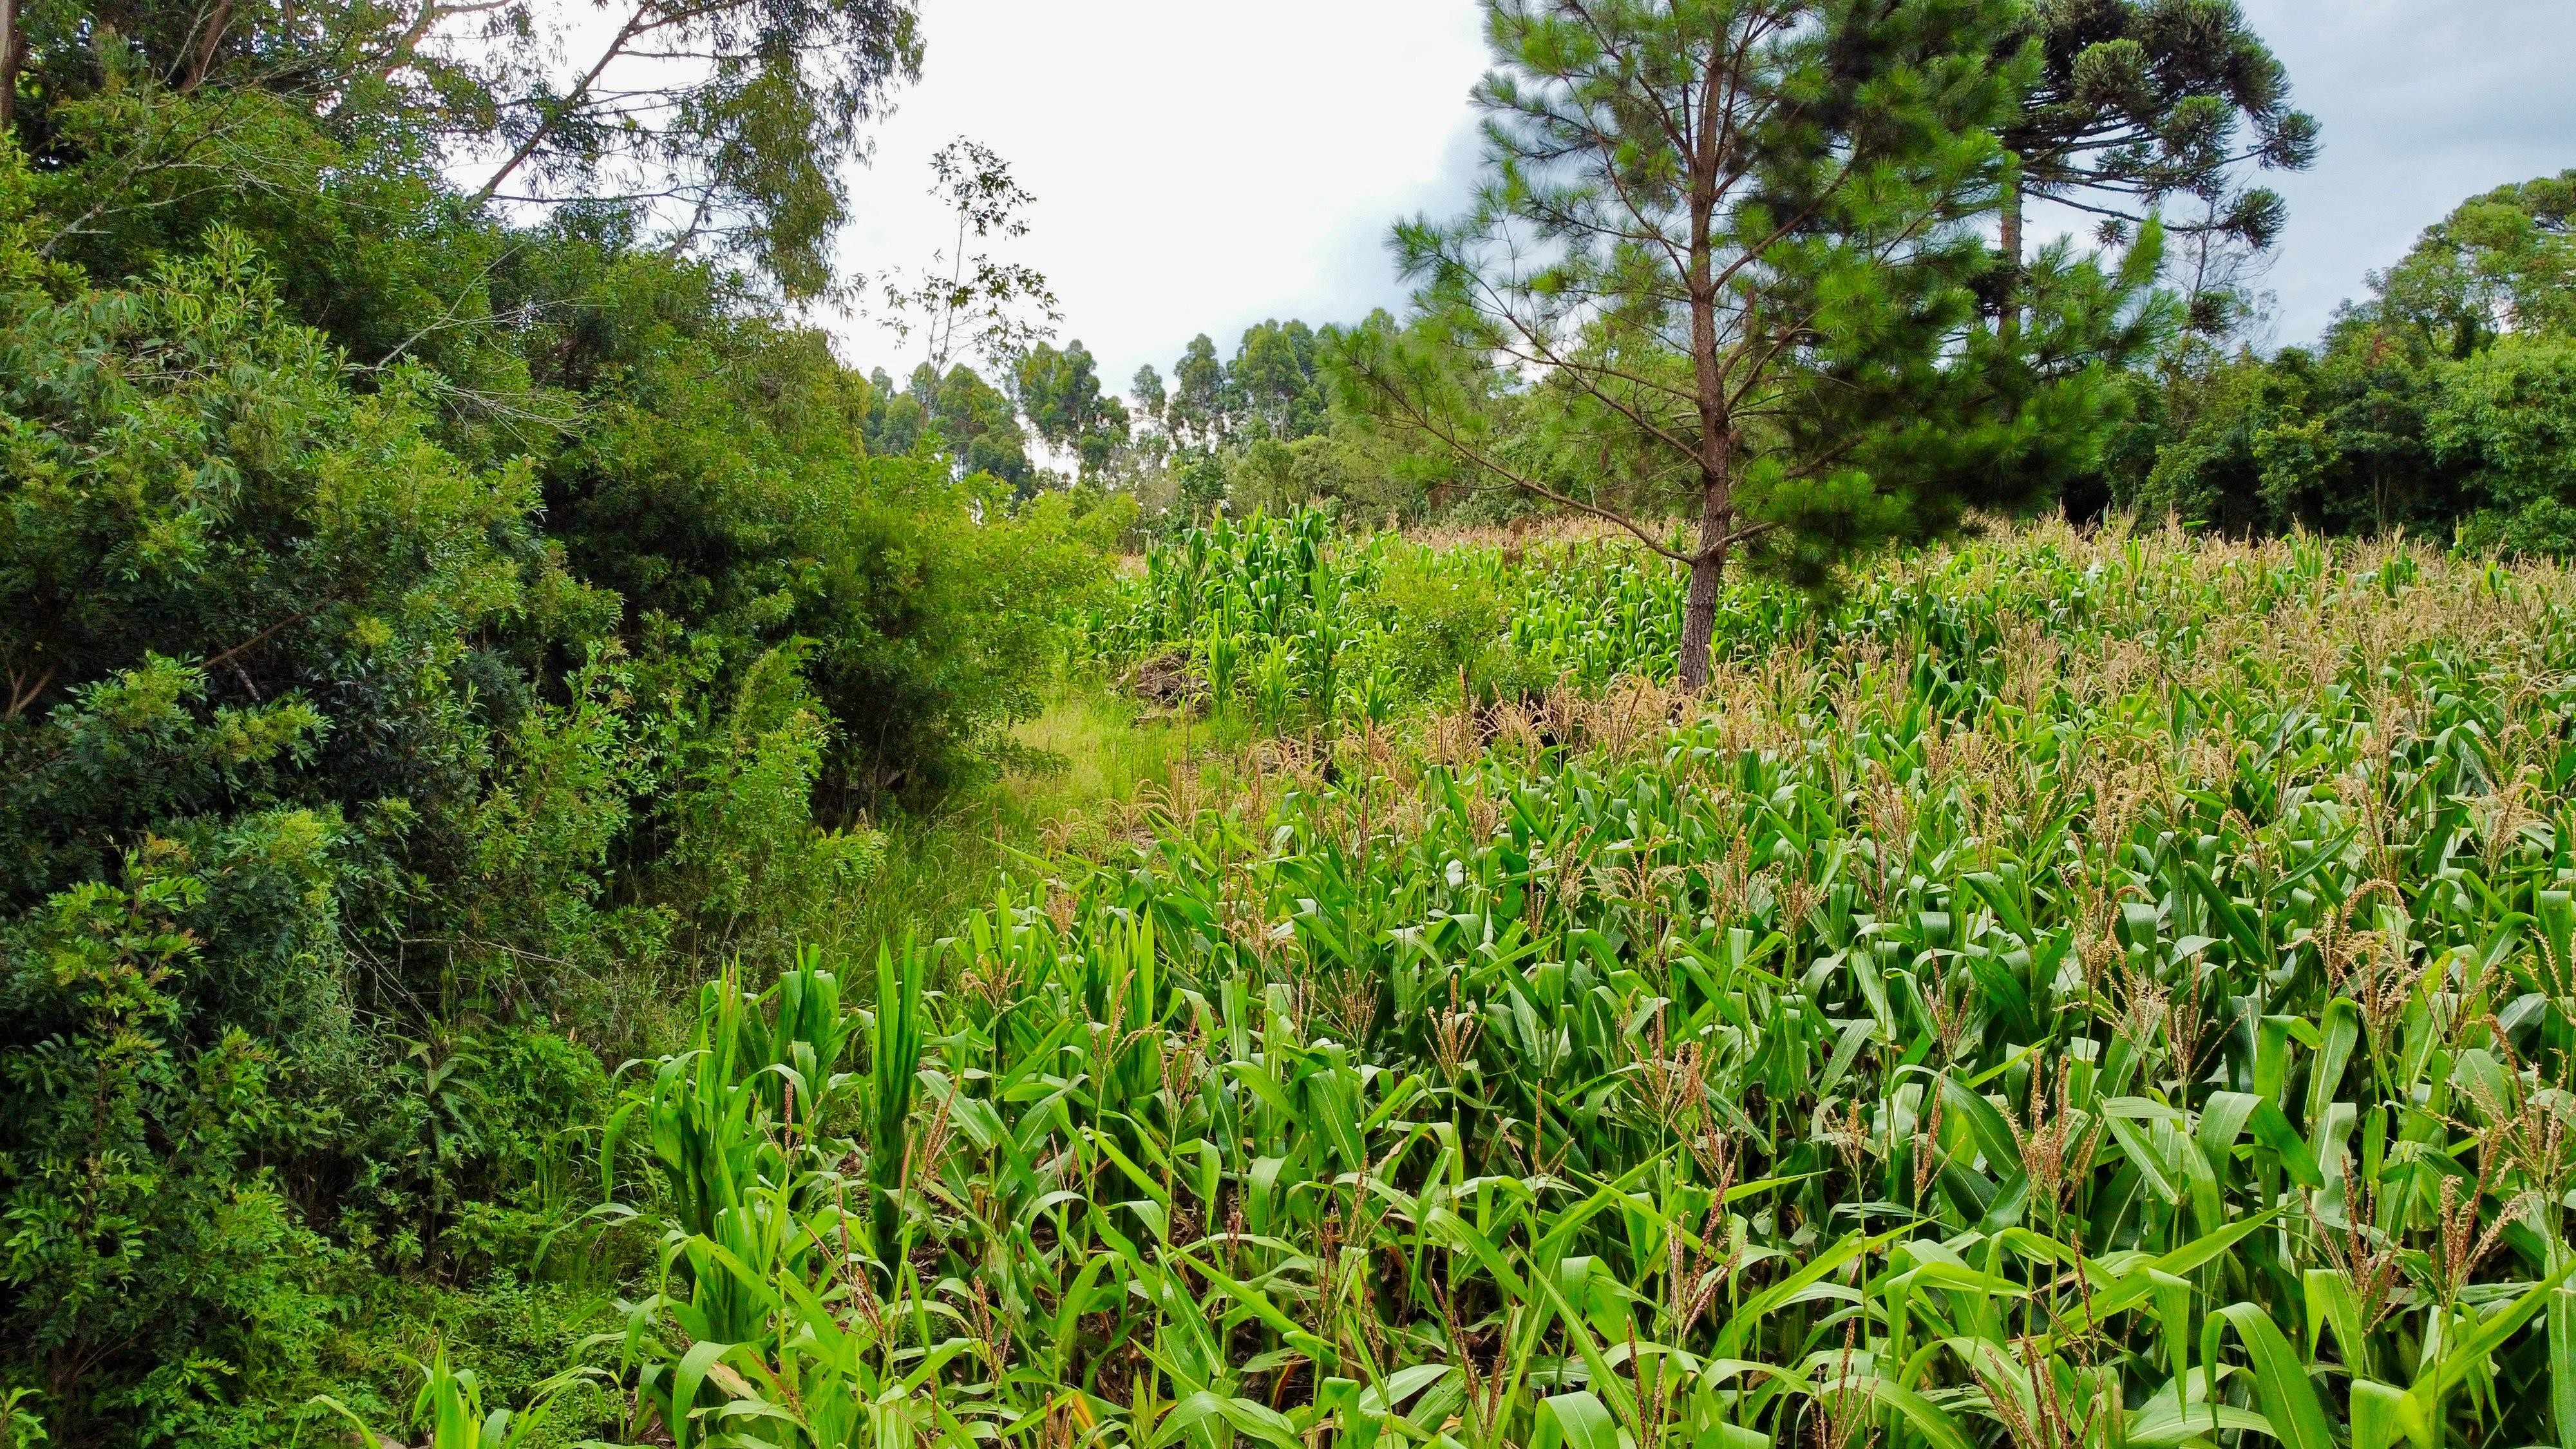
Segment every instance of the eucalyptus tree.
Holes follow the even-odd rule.
[[[832,282],[831,243],[849,208],[842,164],[866,155],[862,126],[880,110],[891,84],[917,78],[923,49],[910,0],[631,0],[610,9],[618,24],[577,73],[537,74],[516,94],[500,98],[492,134],[504,144],[475,197],[544,203],[609,196],[665,217],[675,252],[708,246],[750,257],[791,296],[816,296]],[[462,15],[477,9],[470,1],[447,6]]]
[[[833,284],[832,240],[849,211],[844,166],[867,153],[865,129],[895,87],[918,77],[923,49],[911,0],[612,0],[593,35],[587,9],[540,0],[384,0],[316,6],[289,0],[7,0],[0,4],[0,123],[78,205],[64,212],[72,237],[99,237],[123,219],[229,206],[250,213],[311,191],[458,187],[466,211],[496,205],[519,221],[578,207],[676,255],[734,262],[791,298],[819,295]]]
[[[1045,276],[1033,268],[978,249],[969,255],[969,244],[1016,240],[1028,233],[1027,211],[1037,198],[1017,181],[1004,158],[990,148],[960,136],[932,155],[934,185],[930,194],[954,212],[956,238],[909,282],[890,278],[884,286],[885,302],[899,331],[922,330],[926,341],[926,364],[935,372],[945,371],[956,355],[961,321],[968,329],[968,344],[997,368],[1008,370],[1031,347],[1052,337],[1062,315]]]
[[[1094,356],[1078,339],[1061,351],[1041,342],[1022,358],[1013,378],[1020,405],[1034,431],[1049,445],[1074,452],[1084,478],[1096,478],[1131,432],[1131,419],[1123,402],[1102,388]]]
[[[1310,435],[1324,428],[1326,409],[1318,377],[1318,335],[1306,323],[1293,319],[1283,324],[1270,319],[1245,330],[1226,375],[1231,394],[1246,423],[1268,437],[1288,439]]]
[[[1205,450],[1229,438],[1232,430],[1232,401],[1225,366],[1218,356],[1212,340],[1204,332],[1192,339],[1173,368],[1167,418],[1176,441]]]
[[[1777,571],[1815,583],[1859,546],[1942,531],[1972,505],[2010,505],[2046,491],[2086,450],[2102,402],[2099,360],[2138,346],[2160,313],[2136,303],[2155,256],[2153,235],[2112,275],[2060,244],[2033,271],[2033,328],[2008,334],[1982,321],[1975,291],[1996,264],[1980,230],[1998,210],[2011,165],[1999,135],[2033,82],[2034,57],[2006,44],[2022,8],[1997,0],[1488,0],[1488,34],[1497,62],[1476,93],[1486,113],[1487,178],[1467,216],[1444,226],[1421,220],[1398,227],[1394,242],[1423,321],[1338,334],[1338,375],[1352,405],[1399,429],[1426,435],[1487,476],[1621,527],[1688,572],[1680,680],[1702,686],[1720,586],[1729,558],[1747,550]],[[1477,369],[1501,369],[1548,395],[1557,454],[1613,459],[1637,487],[1610,500],[1513,454],[1470,380]],[[1697,521],[1694,540],[1659,525],[1676,503]]]

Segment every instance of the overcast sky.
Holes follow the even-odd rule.
[[[852,179],[858,219],[844,242],[845,263],[872,276],[922,265],[950,242],[947,214],[928,197],[930,152],[961,133],[998,150],[1037,198],[1029,235],[1007,253],[1047,273],[1066,313],[1062,337],[1085,341],[1117,387],[1144,361],[1165,369],[1192,335],[1207,331],[1228,355],[1244,327],[1269,317],[1342,322],[1402,298],[1383,241],[1396,216],[1456,210],[1474,179],[1476,140],[1466,94],[1486,64],[1476,0],[1087,0],[922,0],[928,48],[924,79],[876,129],[876,160]],[[2278,296],[2277,340],[2304,342],[2422,229],[2470,193],[2576,166],[2576,0],[2241,0],[2248,14],[2289,66],[2299,103],[2321,120],[2324,152],[2312,172],[2272,180],[2290,201],[2291,223],[2264,285]],[[905,372],[920,352],[864,319],[840,327],[851,360]]]

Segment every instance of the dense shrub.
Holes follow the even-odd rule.
[[[339,1350],[438,1305],[382,1288],[388,1272],[446,1295],[519,1292],[543,1245],[596,1194],[572,1160],[616,1062],[663,1040],[676,982],[737,959],[772,964],[848,916],[882,852],[871,814],[923,804],[1015,757],[1006,727],[1033,710],[1070,616],[1132,512],[1059,497],[1012,506],[1008,484],[957,469],[935,435],[904,456],[870,456],[860,432],[874,389],[732,281],[572,225],[483,251],[497,233],[431,212],[379,238],[394,272],[487,259],[465,303],[515,318],[470,324],[388,367],[353,366],[346,344],[370,327],[308,304],[313,257],[263,251],[256,232],[218,227],[118,281],[45,258],[32,239],[60,231],[16,157],[0,152],[0,945],[0,1385],[30,1385],[65,1442],[280,1443],[316,1387],[376,1403],[390,1364]],[[83,244],[94,268],[120,263],[112,235]]]

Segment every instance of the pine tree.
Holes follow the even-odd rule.
[[[2079,459],[2103,404],[2097,359],[2137,346],[2159,313],[2135,304],[2154,257],[2152,235],[2116,277],[2053,247],[2033,270],[2033,326],[2007,333],[1982,322],[1975,290],[1995,263],[1979,229],[1997,210],[2010,165],[1998,135],[2030,83],[2032,60],[2003,43],[2022,11],[2000,0],[1489,0],[1489,36],[1499,64],[1482,83],[1490,174],[1472,211],[1454,224],[1400,226],[1396,243],[1425,319],[1413,328],[1367,327],[1338,336],[1338,379],[1351,405],[1442,444],[1472,466],[1526,492],[1610,521],[1690,572],[1678,673],[1686,688],[1703,686],[1723,570],[1737,553],[1811,583],[1863,545],[1941,532],[1973,504],[2010,505],[2044,491]],[[1640,485],[1623,499],[1508,457],[1460,364],[1517,371],[1521,387],[1554,395],[1560,457],[1591,457]],[[1696,541],[1681,543],[1650,522],[1677,501],[1698,520]]]

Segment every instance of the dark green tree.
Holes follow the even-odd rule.
[[[1131,380],[1129,394],[1135,401],[1135,416],[1145,427],[1158,429],[1165,426],[1168,397],[1164,381],[1159,372],[1149,363],[1141,365]]]
[[[412,369],[356,394],[326,338],[292,321],[239,237],[218,233],[205,257],[170,260],[131,289],[91,290],[66,271],[15,267],[12,156],[0,153],[0,488],[0,842],[0,1205],[11,1243],[0,1263],[0,1373],[41,1367],[69,1442],[128,1441],[135,1421],[187,1425],[204,1395],[177,1375],[190,1362],[244,1379],[237,1443],[286,1434],[275,1405],[320,1331],[321,1223],[398,1229],[419,1266],[445,1272],[439,1237],[478,1150],[425,1161],[384,1072],[389,1044],[369,1023],[416,1020],[423,1001],[490,1000],[495,987],[553,995],[548,963],[602,964],[613,911],[598,878],[632,783],[620,731],[594,711],[613,664],[545,699],[528,666],[556,649],[578,658],[605,644],[617,601],[572,578],[539,529],[533,470],[468,466],[429,437],[431,386]]]
[[[2501,188],[2469,200],[2427,230],[2399,263],[2370,277],[2371,295],[2341,310],[2320,345],[2263,356],[2186,346],[2159,360],[2154,376],[2131,381],[2142,403],[2106,489],[2112,500],[2154,516],[2168,514],[2239,534],[2269,534],[2296,527],[2329,533],[2454,532],[2478,544],[2554,553],[2576,546],[2576,473],[2564,450],[2570,436],[2568,344],[2576,337],[2576,240],[2570,233],[2576,173]]]
[[[926,363],[914,372],[910,391],[927,406],[926,422],[942,441],[961,475],[986,474],[1008,483],[1019,496],[1035,491],[1037,474],[1027,455],[1026,436],[1011,398],[964,364],[951,366],[944,375],[934,375]]]
[[[1167,413],[1167,428],[1177,443],[1202,449],[1212,448],[1231,437],[1232,429],[1226,373],[1211,339],[1204,333],[1193,338],[1174,367]]]
[[[2099,359],[2139,345],[2157,312],[2135,305],[2155,252],[2141,246],[2117,278],[2057,247],[2041,257],[2031,293],[2038,325],[2012,338],[1980,323],[1974,289],[1994,263],[1978,227],[1997,208],[2009,165],[1997,136],[2030,82],[2028,61],[1996,62],[2020,10],[2007,0],[1488,0],[1489,34],[1499,64],[1481,86],[1490,176],[1473,211],[1456,224],[1401,226],[1396,244],[1430,328],[1344,333],[1339,365],[1353,405],[1441,442],[1481,470],[1533,495],[1610,520],[1689,571],[1679,670],[1686,687],[1705,684],[1720,578],[1739,549],[1792,576],[1817,581],[1857,547],[1941,532],[1973,504],[2007,506],[2042,496],[2091,451],[2104,401]],[[1626,501],[1577,496],[1497,448],[1489,409],[1461,405],[1458,353],[1480,365],[1516,365],[1557,398],[1555,431],[1642,484]],[[1675,545],[1657,522],[1676,503],[1697,519],[1697,541]]]

